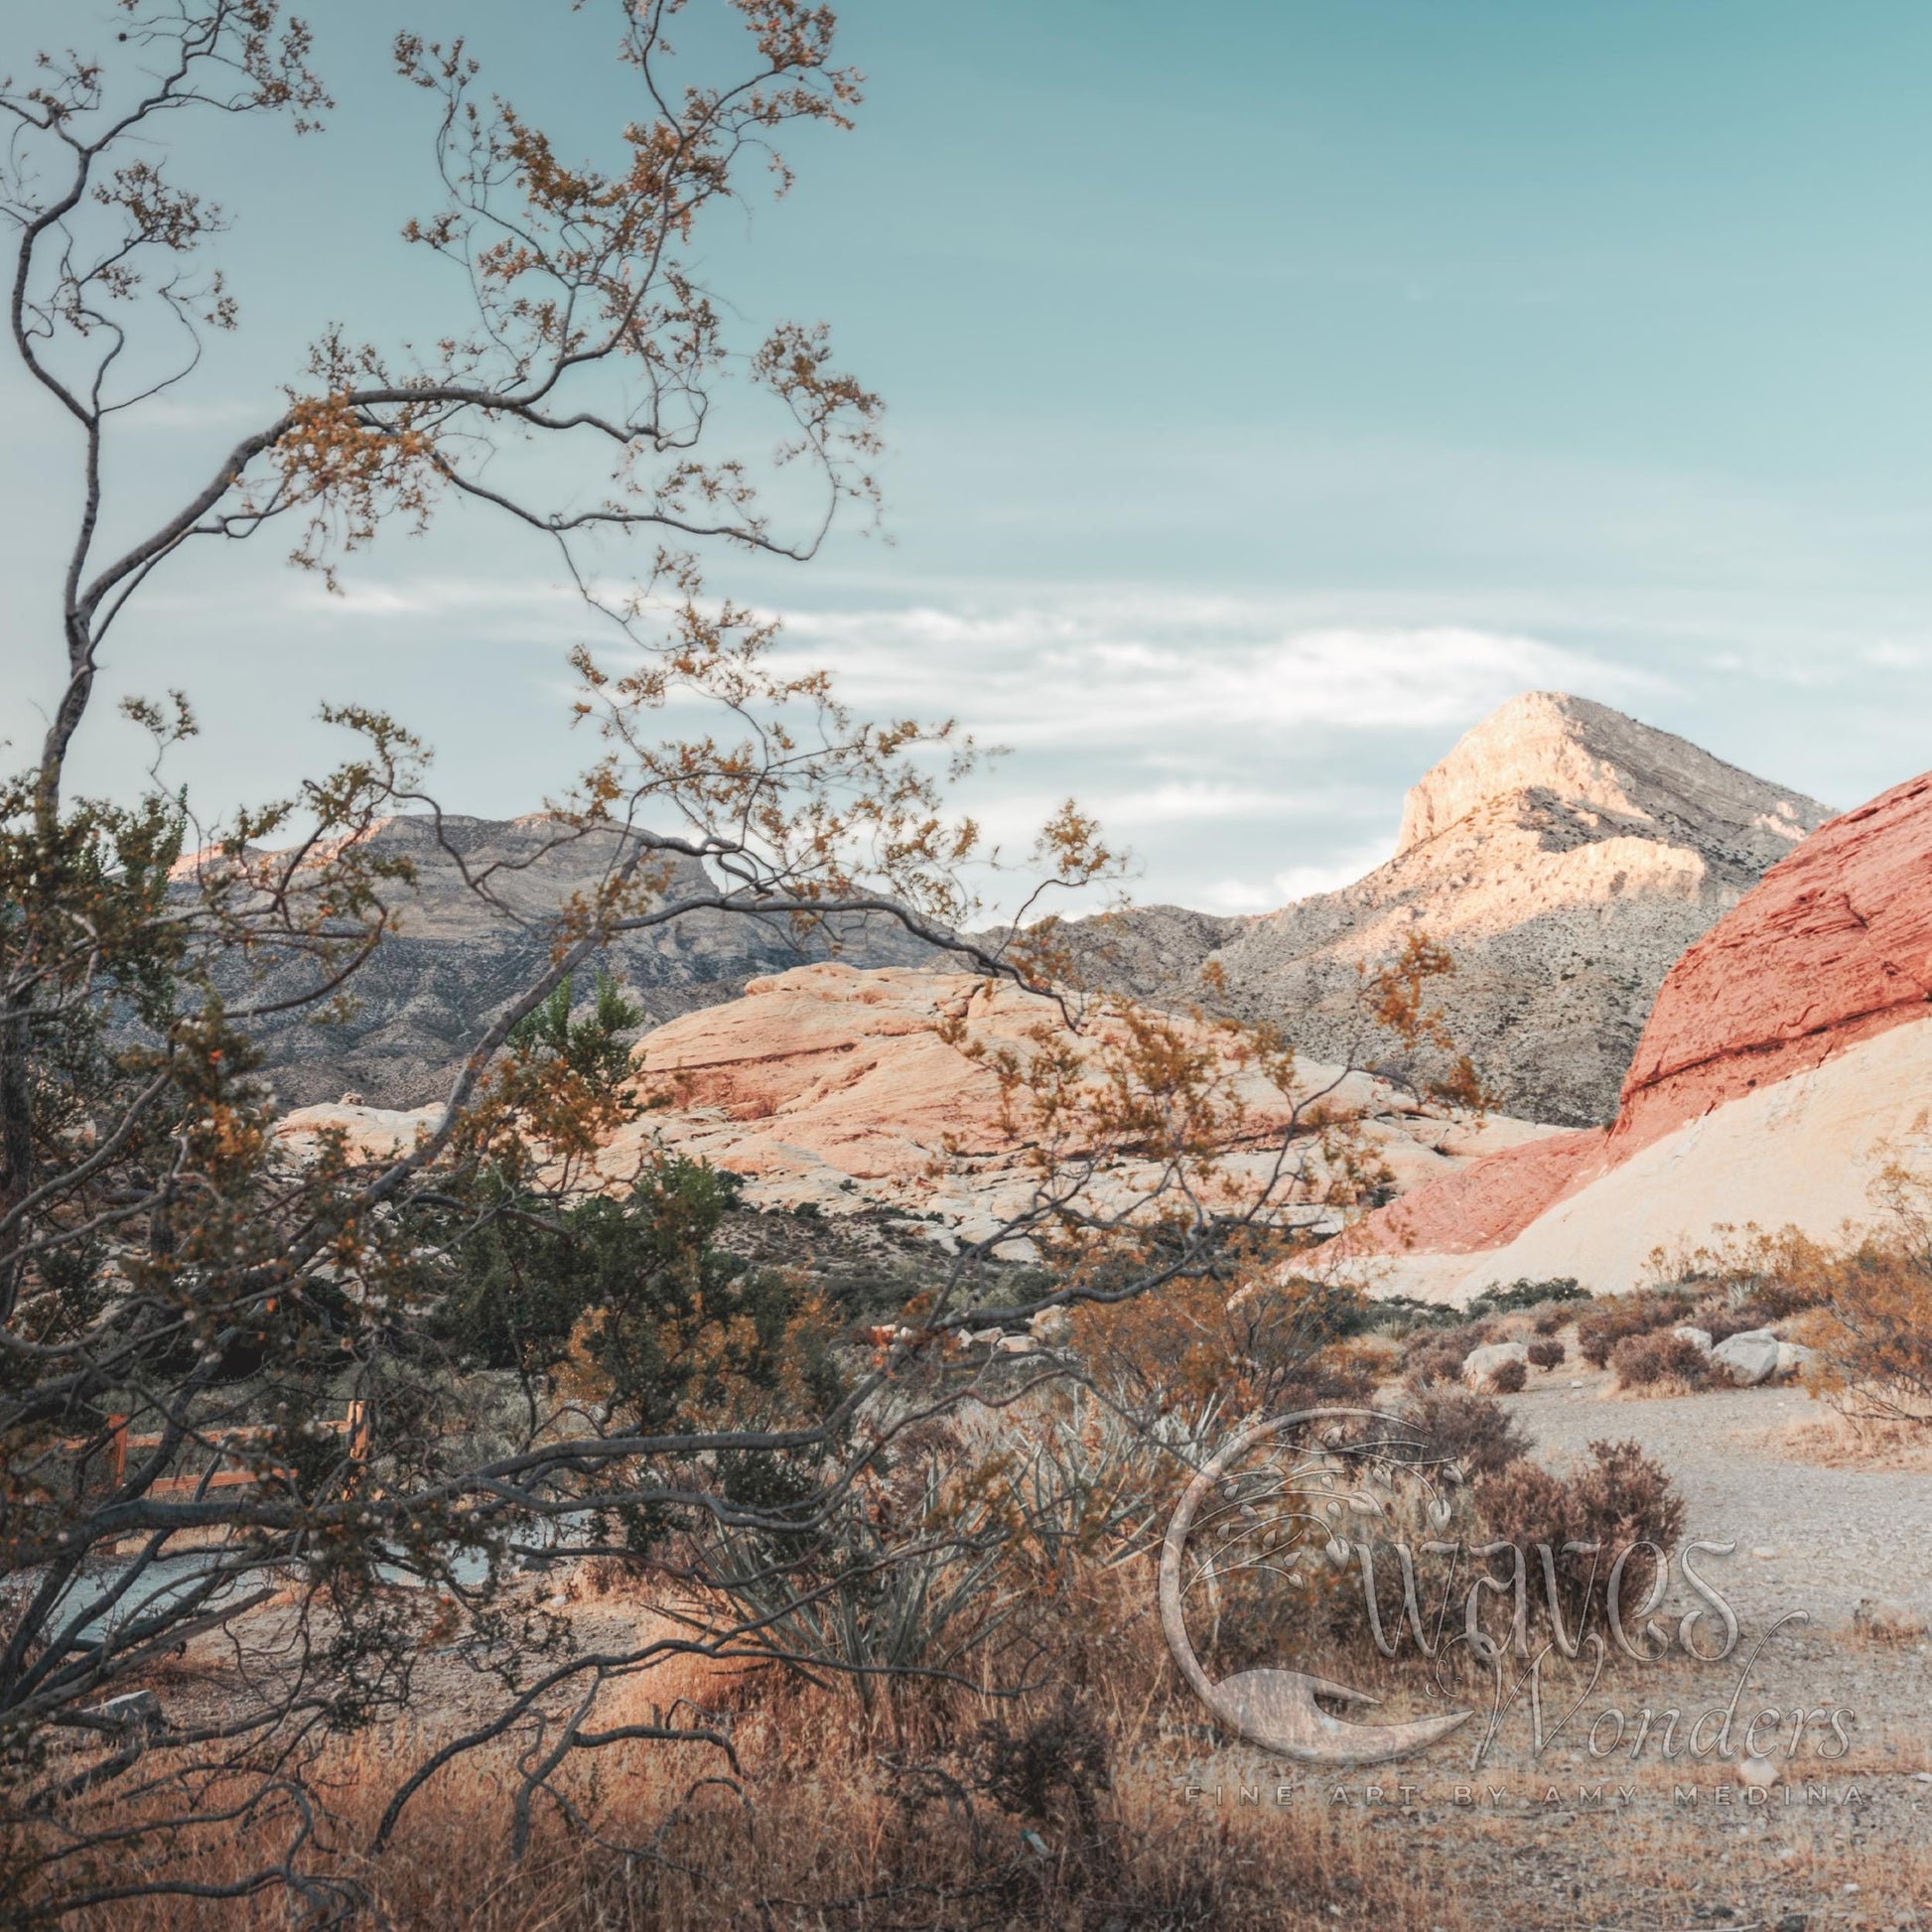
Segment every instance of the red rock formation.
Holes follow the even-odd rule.
[[[1768,874],[1735,909],[1689,949],[1666,978],[1623,1086],[1614,1137],[1618,1158],[1745,1092],[1810,1068],[1835,1051],[1892,1027],[1927,1017],[1932,996],[1932,774],[1928,772],[1826,824]]]
[[[1436,1254],[1471,1254],[1498,1247],[1513,1239],[1555,1202],[1584,1185],[1607,1166],[1608,1129],[1577,1131],[1508,1148],[1483,1157],[1368,1216],[1345,1236],[1344,1245],[1350,1253],[1387,1253],[1408,1250]]]
[[[1824,824],[1688,951],[1666,976],[1622,1089],[1617,1120],[1612,1127],[1499,1151],[1369,1217],[1348,1238],[1357,1251],[1472,1254],[1506,1245],[1551,1207],[1677,1128],[1756,1089],[1805,1071],[1862,1040],[1932,1012],[1932,775],[1927,773]]]

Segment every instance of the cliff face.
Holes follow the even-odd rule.
[[[1615,1124],[1488,1158],[1373,1216],[1349,1240],[1399,1257],[1405,1286],[1475,1290],[1491,1278],[1569,1274],[1600,1289],[1632,1287],[1650,1250],[1699,1244],[1723,1224],[1796,1225],[1822,1239],[1870,1216],[1869,1182],[1884,1164],[1926,1153],[1926,1109],[1932,1094],[1932,773],[1826,823],[1688,950],[1666,976],[1624,1082]]]
[[[1733,912],[1688,950],[1668,975],[1623,1086],[1616,1134],[1644,1141],[1749,1092],[1820,1064],[1859,1041],[1932,1014],[1932,776],[1928,773],[1831,821],[1780,866]]]
[[[267,1054],[267,1073],[279,1098],[293,1107],[333,1101],[351,1089],[377,1108],[414,1108],[442,1095],[480,1032],[547,964],[550,935],[559,909],[574,894],[591,889],[625,853],[617,832],[565,837],[556,822],[540,815],[502,821],[445,815],[439,826],[426,818],[391,818],[372,835],[415,865],[416,886],[395,892],[394,928],[348,984],[354,1010],[343,1023],[320,1029],[303,1013],[265,1019],[252,1029]],[[605,961],[653,1026],[703,1006],[737,998],[748,979],[828,955],[829,936],[797,937],[783,917],[768,920],[699,908],[662,927],[619,939]],[[931,951],[887,917],[849,919],[839,932],[843,954],[863,964],[914,964]],[[684,859],[674,865],[664,899],[696,898],[715,889],[700,864]],[[263,985],[283,997],[310,981],[308,967],[270,966]]]
[[[1475,728],[1408,793],[1396,857],[1349,888],[1304,899],[1232,930],[1209,954],[1225,975],[1227,1007],[1244,1018],[1277,1020],[1312,1055],[1340,1060],[1377,1050],[1358,1018],[1356,965],[1390,957],[1417,931],[1450,947],[1456,973],[1437,990],[1452,1029],[1512,1114],[1571,1126],[1608,1121],[1658,986],[1674,961],[1828,814],[1819,802],[1764,782],[1674,737],[1582,698],[1535,692],[1512,701]],[[1181,975],[1170,964],[1163,987],[1120,976],[1115,981],[1151,998],[1168,997]]]

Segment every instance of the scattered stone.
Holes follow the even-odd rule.
[[[1904,1643],[1917,1641],[1928,1634],[1928,1623],[1923,1616],[1907,1607],[1886,1601],[1865,1598],[1860,1600],[1853,1613],[1852,1624],[1855,1631],[1868,1641],[1879,1643]]]
[[[1725,1367],[1739,1385],[1747,1387],[1759,1386],[1777,1374],[1781,1344],[1777,1336],[1769,1329],[1754,1329],[1737,1333],[1715,1345],[1711,1351],[1712,1360]]]
[[[152,1733],[163,1726],[163,1712],[158,1694],[151,1690],[143,1690],[118,1696],[90,1709],[85,1715],[101,1720],[122,1730],[138,1730]]]
[[[1497,1370],[1509,1362],[1522,1363],[1527,1369],[1528,1357],[1527,1345],[1521,1342],[1499,1342],[1477,1347],[1466,1356],[1461,1367],[1461,1377],[1471,1390],[1481,1390]]]

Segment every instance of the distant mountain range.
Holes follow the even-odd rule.
[[[1672,963],[1829,813],[1819,802],[1756,778],[1676,738],[1582,698],[1538,692],[1514,699],[1474,729],[1409,794],[1395,857],[1354,885],[1246,920],[1157,905],[1066,928],[1089,977],[1160,1005],[1213,1004],[1245,1018],[1276,1020],[1311,1057],[1334,1063],[1374,1046],[1359,1019],[1356,966],[1390,957],[1414,931],[1449,946],[1456,972],[1439,985],[1449,1021],[1511,1115],[1576,1127],[1606,1123],[1658,987]],[[415,1107],[437,1096],[481,1024],[522,987],[545,956],[547,918],[618,856],[616,833],[559,844],[553,822],[539,817],[505,821],[445,818],[440,842],[426,819],[394,818],[376,832],[415,860],[419,885],[400,908],[398,929],[354,979],[355,1017],[326,1031],[297,1018],[262,1032],[278,1097],[298,1107],[357,1092],[372,1106]],[[824,958],[833,949],[823,936],[800,941],[786,923],[696,909],[687,917],[615,946],[609,963],[656,1024],[739,996],[747,980]],[[883,917],[846,927],[838,951],[854,966],[957,966]],[[686,861],[666,892],[672,900],[708,890],[701,867]],[[466,886],[464,868],[492,867],[493,905]],[[1202,969],[1220,967],[1212,998]]]
[[[1417,931],[1449,948],[1456,971],[1435,985],[1452,1031],[1512,1115],[1575,1127],[1607,1122],[1659,985],[1676,958],[1831,813],[1822,803],[1731,766],[1686,741],[1584,698],[1533,692],[1510,701],[1476,727],[1408,793],[1395,857],[1350,887],[1298,900],[1261,918],[1222,919],[1164,905],[1072,929],[1090,974],[1158,1003],[1203,999],[1202,969],[1216,962],[1225,991],[1216,1002],[1241,1018],[1278,1020],[1301,1049],[1332,1062],[1373,1046],[1361,1024],[1355,967],[1390,957]]]
[[[439,828],[427,817],[401,816],[384,821],[371,836],[413,862],[417,884],[396,897],[394,928],[348,983],[354,1011],[345,1023],[322,1027],[301,1012],[254,1024],[275,1093],[285,1106],[308,1106],[355,1092],[373,1106],[408,1109],[441,1097],[484,1025],[527,988],[548,961],[550,931],[559,906],[595,884],[623,856],[620,833],[566,834],[556,821],[539,815],[503,821],[445,815]],[[700,1007],[736,999],[749,978],[827,958],[832,949],[828,933],[800,938],[784,915],[767,918],[696,908],[664,926],[618,940],[604,961],[654,1026]],[[855,914],[836,928],[846,955],[874,965],[922,963],[931,951],[889,918]],[[666,901],[701,896],[714,890],[701,865],[688,859],[677,863],[664,895]],[[304,968],[269,974],[269,987],[293,991]],[[469,882],[482,878],[486,897]]]

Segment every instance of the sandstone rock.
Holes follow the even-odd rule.
[[[1680,1325],[1672,1330],[1675,1336],[1690,1340],[1706,1355],[1713,1353],[1714,1339],[1709,1331],[1693,1325]]]
[[[1716,1344],[1711,1351],[1713,1361],[1725,1367],[1740,1386],[1757,1386],[1773,1378],[1778,1371],[1780,1343],[1776,1335],[1766,1328],[1736,1333]]]
[[[1815,800],[1765,783],[1687,743],[1585,699],[1533,692],[1513,700],[1475,728],[1410,791],[1395,858],[1351,887],[1301,900],[1214,940],[1208,927],[1190,936],[1211,942],[1233,1012],[1280,1021],[1301,1047],[1322,1058],[1356,1058],[1366,1041],[1357,1002],[1356,963],[1391,957],[1416,930],[1451,948],[1457,971],[1440,990],[1450,1027],[1514,1114],[1576,1126],[1608,1121],[1658,984],[1677,957],[1828,814]],[[1188,935],[1173,908],[1154,908],[1108,924],[1066,929],[1076,945],[1090,932],[1097,976],[1148,998],[1200,997],[1200,954],[1191,977],[1181,967]],[[1140,932],[1158,971],[1133,952]]]
[[[1806,1345],[1780,1340],[1776,1373],[1779,1378],[1787,1378],[1801,1374],[1816,1352]]]
[[[1932,1087],[1932,1021],[1861,1041],[1812,1070],[1750,1093],[1630,1153],[1604,1134],[1579,1135],[1493,1156],[1373,1215],[1347,1238],[1352,1249],[1378,1247],[1391,1258],[1384,1266],[1385,1289],[1460,1303],[1494,1284],[1569,1276],[1597,1294],[1627,1291],[1652,1278],[1653,1256],[1725,1245],[1738,1230],[1796,1227],[1823,1242],[1837,1242],[1847,1226],[1874,1225],[1873,1185],[1896,1158],[1920,1167],[1932,1153],[1924,1123]],[[1495,1248],[1484,1245],[1491,1226],[1503,1237]],[[1509,1215],[1485,1218],[1499,1199]]]
[[[1751,1091],[1812,1068],[1865,1038],[1932,1014],[1932,774],[1927,773],[1832,821],[1771,872],[1746,901],[1684,954],[1666,978],[1623,1086],[1616,1133],[1636,1145]]]
[[[685,1016],[647,1035],[638,1046],[638,1087],[650,1107],[603,1151],[604,1172],[618,1180],[658,1148],[703,1160],[743,1177],[748,1204],[846,1215],[881,1206],[897,1209],[948,1251],[987,1241],[1000,1260],[1035,1260],[1030,1244],[1000,1237],[1035,1194],[1032,1153],[1004,1117],[1001,1085],[990,1065],[962,1048],[1032,1054],[1035,1030],[1058,1012],[1049,1002],[969,976],[825,962],[751,982],[742,999]],[[1324,1092],[1333,1115],[1356,1120],[1401,1189],[1421,1184],[1489,1150],[1547,1137],[1549,1130],[1499,1116],[1478,1120],[1430,1115],[1386,1082],[1298,1061],[1300,1093]],[[297,1109],[278,1123],[278,1134],[299,1153],[333,1132],[368,1159],[405,1151],[437,1118],[439,1109],[392,1110],[334,1104]],[[1229,1077],[1248,1103],[1247,1140],[1228,1154],[1227,1167],[1242,1184],[1258,1183],[1272,1168],[1287,1102],[1259,1077],[1230,1066]],[[1095,1198],[1128,1207],[1152,1173],[1124,1158],[1105,1163]]]
[[[1033,1195],[1030,1150],[1014,1143],[995,1073],[960,1047],[1032,1052],[1034,1031],[1054,1009],[1016,988],[963,975],[824,963],[753,981],[739,1001],[695,1012],[656,1030],[639,1042],[640,1085],[656,1105],[607,1151],[606,1167],[619,1173],[653,1141],[745,1176],[752,1204],[788,1207],[809,1200],[832,1215],[884,1204],[938,1217],[934,1237],[965,1243],[991,1239]],[[1360,1118],[1400,1189],[1420,1184],[1490,1149],[1547,1137],[1548,1130],[1495,1115],[1480,1122],[1428,1116],[1389,1084],[1314,1063],[1297,1063],[1304,1092],[1333,1088],[1329,1103],[1341,1115]],[[1257,1076],[1243,1074],[1257,1145],[1230,1154],[1230,1169],[1257,1180],[1275,1159],[1264,1138],[1279,1127],[1284,1103]],[[1148,1175],[1124,1164],[1103,1179],[1100,1191],[1126,1201]],[[315,1109],[284,1124],[305,1132]],[[962,1030],[956,1044],[941,1034],[941,1022]]]
[[[1476,1347],[1464,1358],[1460,1372],[1463,1380],[1470,1389],[1480,1391],[1485,1387],[1496,1370],[1509,1362],[1523,1363],[1527,1368],[1528,1354],[1527,1345],[1521,1342],[1500,1342]]]
[[[1461,1300],[1493,1282],[1569,1274],[1599,1294],[1637,1286],[1653,1256],[1723,1242],[1726,1229],[1796,1227],[1822,1241],[1873,1220],[1872,1186],[1885,1166],[1926,1145],[1926,1097],[1932,1086],[1932,774],[1830,822],[1782,863],[1668,973],[1628,1076],[1615,1125],[1506,1150],[1370,1217],[1349,1244],[1399,1257],[1388,1275],[1389,1288]]]

